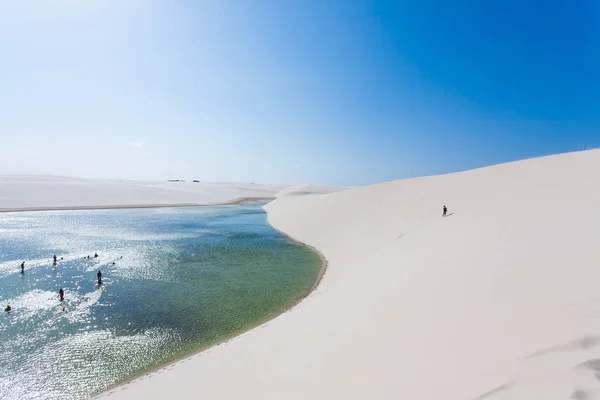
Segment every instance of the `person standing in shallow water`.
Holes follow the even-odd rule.
[[[60,301],[63,301],[64,299],[64,290],[61,288],[59,291],[59,297]]]
[[[97,279],[98,285],[102,285],[102,275],[101,271],[98,271],[97,275]]]
[[[447,212],[448,210],[446,206],[444,204],[443,209],[443,215],[441,216],[445,217],[447,216]]]
[[[24,273],[25,263],[26,262],[22,262],[21,267],[21,273]]]

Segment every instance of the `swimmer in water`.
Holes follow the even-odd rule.
[[[60,301],[63,301],[64,299],[64,290],[61,288],[59,291],[59,295]]]
[[[12,309],[9,303],[5,309],[5,312],[10,313]]]
[[[95,258],[99,257],[97,253],[95,253],[94,255],[94,259]]]
[[[112,264],[113,266],[117,264],[113,261]]]

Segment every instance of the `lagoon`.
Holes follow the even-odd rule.
[[[10,213],[0,215],[0,306],[11,305],[12,311],[0,316],[0,399],[83,399],[156,367],[198,351],[244,331],[284,311],[308,293],[318,277],[321,267],[320,257],[307,247],[296,244],[270,226],[260,203],[233,206]],[[100,270],[104,276],[102,286],[97,285],[96,274]],[[57,295],[60,288],[65,289],[65,300],[60,302]],[[19,271],[22,260],[26,262],[24,274]],[[53,266],[52,255],[57,255],[59,261]]]

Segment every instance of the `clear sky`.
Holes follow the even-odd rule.
[[[462,0],[361,1],[347,0],[163,0],[22,0],[0,2],[0,174],[48,174],[97,178],[182,179],[276,183],[365,184],[416,176],[458,171],[523,158],[600,146],[600,3],[596,1]]]

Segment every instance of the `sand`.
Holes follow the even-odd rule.
[[[293,238],[316,247],[328,261],[328,268],[318,288],[294,309],[234,339],[102,395],[110,400],[129,399],[451,399],[600,399],[600,151],[588,151],[529,160],[448,175],[398,181],[327,194],[281,197],[266,206],[271,224]],[[442,205],[448,205],[450,216],[441,218]]]
[[[236,204],[247,201],[268,200],[283,196],[337,191],[344,188],[307,185],[274,185],[239,183],[189,182],[100,180],[47,176],[0,176],[0,212],[21,211],[89,209],[190,206],[228,204]]]

